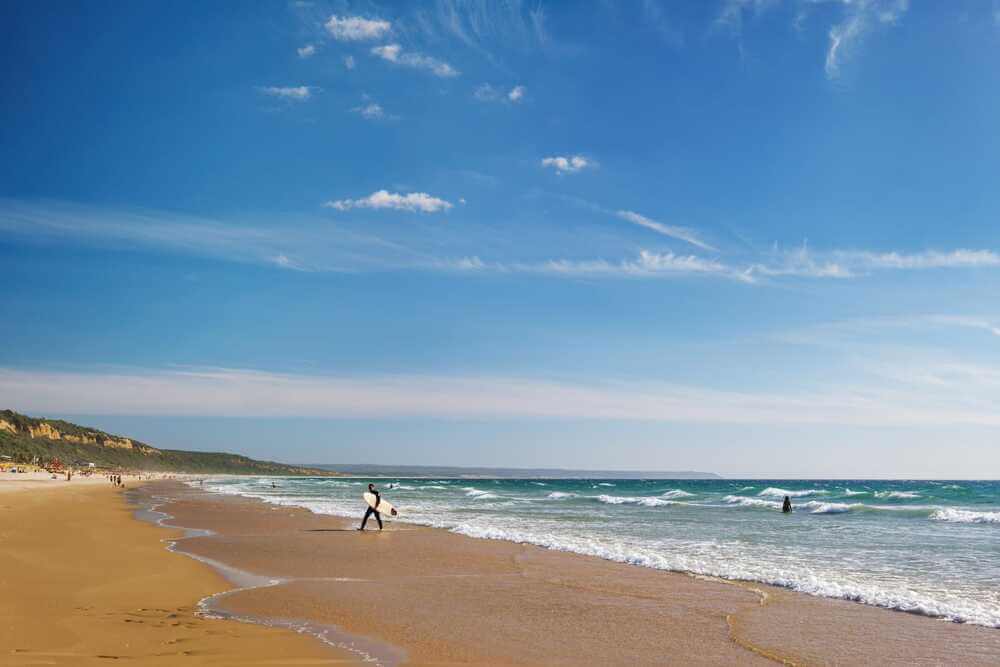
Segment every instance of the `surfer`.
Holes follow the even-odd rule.
[[[370,505],[367,509],[360,527],[359,530],[363,531],[370,516],[373,514],[381,531],[383,527],[380,513],[377,509],[381,501],[380,493],[379,492],[372,483],[368,483],[368,492],[375,496],[375,502],[374,506]]]
[[[783,513],[792,513],[792,504],[789,496],[785,495],[783,503],[782,510]]]

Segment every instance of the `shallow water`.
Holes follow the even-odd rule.
[[[443,528],[472,537],[522,542],[654,568],[775,584],[815,595],[846,599],[958,621],[1000,628],[1000,482],[940,481],[857,481],[469,479],[375,479],[384,496],[395,504],[401,513],[395,520]],[[257,478],[208,479],[204,489],[256,498],[275,504],[303,507],[316,513],[359,518],[366,507],[361,495],[368,478]],[[791,495],[795,510],[790,516],[779,512],[783,496]]]

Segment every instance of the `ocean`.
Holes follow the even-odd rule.
[[[360,521],[366,506],[360,495],[369,480],[401,511],[394,521],[437,527],[475,538],[520,542],[657,569],[777,585],[812,595],[843,599],[965,623],[1000,628],[1000,481],[699,480],[395,478],[254,478],[207,478],[203,488]],[[791,497],[795,510],[788,516],[779,511],[784,495]]]

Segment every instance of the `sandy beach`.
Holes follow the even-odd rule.
[[[0,662],[13,665],[104,664],[111,659],[129,659],[137,664],[256,665],[311,665],[356,663],[367,660],[385,664],[818,664],[998,664],[1000,632],[840,601],[812,597],[768,586],[691,577],[503,541],[481,540],[390,521],[383,532],[358,533],[350,521],[247,499],[209,493],[176,481],[148,481],[121,492],[102,480],[40,480],[0,481]],[[164,527],[163,522],[194,531]]]
[[[280,580],[278,585],[241,590],[216,601],[216,610],[246,618],[307,620],[321,627],[335,627],[347,637],[364,643],[381,662],[513,664],[932,664],[995,665],[1000,657],[1000,632],[837,600],[812,597],[773,587],[692,577],[502,541],[473,539],[440,530],[389,522],[384,532],[357,533],[351,522],[298,509],[207,493],[176,483],[149,483],[137,492],[137,502],[149,504],[157,496],[172,523],[215,533],[180,541],[179,550],[257,575]]]
[[[41,479],[1,480],[0,490],[0,665],[87,665],[119,660],[145,665],[261,665],[321,665],[353,662],[353,657],[293,631],[197,616],[195,607],[201,598],[231,588],[225,579],[204,564],[168,551],[163,540],[179,533],[136,520],[123,492],[115,489],[104,479],[76,477],[70,482]]]

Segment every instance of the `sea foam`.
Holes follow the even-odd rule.
[[[829,493],[827,491],[818,489],[804,490],[787,490],[775,487],[769,487],[756,494],[760,496],[779,497],[789,496],[793,498],[819,494]]]
[[[600,502],[613,505],[630,504],[652,507],[665,506],[673,504],[672,502],[652,497],[628,497],[604,495],[600,495],[595,498]]]
[[[977,511],[949,508],[942,508],[932,513],[930,518],[935,520],[956,523],[991,524],[1000,524],[1000,511]]]

